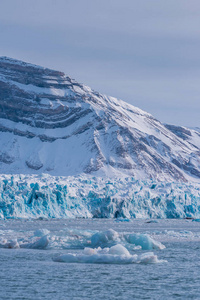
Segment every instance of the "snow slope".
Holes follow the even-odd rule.
[[[133,106],[115,98],[102,95],[79,83],[62,73],[5,57],[0,57],[0,173],[15,174],[35,174],[48,173],[52,175],[72,176],[82,174],[92,174],[100,176],[119,176],[130,175],[137,179],[147,179],[186,182],[190,180],[200,182],[200,135],[199,131],[182,127],[163,124],[147,113]]]

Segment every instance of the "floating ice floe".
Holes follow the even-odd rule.
[[[156,220],[150,220],[146,221],[146,223],[158,223],[158,221]]]
[[[128,243],[133,244],[136,246],[140,246],[142,250],[148,250],[155,249],[160,250],[165,248],[165,246],[161,243],[157,241],[152,238],[147,234],[143,234],[133,233],[132,234],[128,234],[124,235],[125,239]]]
[[[91,247],[95,248],[96,247],[110,247],[118,243],[121,243],[130,249],[134,250],[137,249],[147,250],[158,249],[164,249],[165,247],[163,244],[153,239],[147,234],[133,233],[129,234],[123,233],[120,234],[112,229],[108,229],[110,230],[95,233],[91,238]],[[134,247],[131,246],[136,246]]]
[[[139,255],[136,254],[132,255],[130,253],[125,247],[119,244],[115,245],[110,248],[105,248],[103,249],[100,247],[92,249],[90,248],[85,248],[82,253],[74,253],[76,254],[70,253],[56,257],[53,259],[55,262],[76,263],[91,263],[116,264],[125,264],[142,263],[146,264],[150,263],[154,263],[165,262],[162,260],[158,260],[157,256],[156,254],[155,256],[153,252],[146,253]]]
[[[118,233],[112,229],[108,229],[110,230],[95,233],[91,238],[91,245],[93,248],[101,246],[102,247],[108,247],[110,245],[117,244],[115,243],[120,242],[120,237]]]
[[[20,248],[38,249],[46,249],[46,247],[47,247],[49,243],[49,239],[47,235],[44,235],[44,236],[34,242],[30,243],[22,243],[20,244]]]
[[[6,239],[1,239],[0,242],[0,248],[4,248],[15,249],[19,248],[34,249],[46,249],[49,243],[49,237],[46,235],[43,236],[33,241],[27,241],[27,239],[12,239],[8,240]]]
[[[2,240],[0,240],[0,248],[2,248],[15,249],[20,248],[19,244],[17,240],[17,239],[10,240],[4,239]]]
[[[124,247],[130,251],[140,250],[161,250],[165,248],[163,244],[157,241],[152,238],[147,234],[131,233],[119,233],[115,230],[111,229],[104,231],[93,232],[89,230],[88,231],[84,230],[70,229],[62,230],[56,233],[52,233],[46,229],[38,229],[32,235],[32,232],[26,234],[26,236],[20,236],[16,238],[17,232],[12,232],[11,238],[5,238],[7,232],[2,230],[0,233],[0,248],[15,248],[38,249],[80,249],[89,248],[94,249],[99,247],[102,249],[106,248],[110,248],[118,244],[120,244]],[[13,235],[15,238],[12,238]]]
[[[88,230],[67,229],[58,231],[56,234],[44,228],[45,229],[40,229],[30,232],[27,231],[23,238],[24,231],[15,232],[14,230],[1,230],[0,235],[0,248],[15,249],[41,249],[39,250],[52,249],[60,250],[69,249],[76,249],[76,253],[69,253],[56,257],[54,260],[58,262],[91,263],[120,264],[143,263],[156,263],[161,262],[153,252],[138,254],[134,253],[135,250],[165,249],[165,246],[151,238],[149,235],[136,233],[119,233],[112,229],[104,231],[95,232]],[[6,234],[10,237],[8,239],[4,238]],[[11,237],[18,235],[17,239]]]

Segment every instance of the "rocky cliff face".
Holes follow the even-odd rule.
[[[162,124],[149,114],[120,100],[102,95],[68,77],[63,73],[7,58],[3,56],[0,60],[0,173],[40,173],[45,172],[54,175],[75,175],[83,173],[112,176],[119,176],[123,174],[131,175],[137,178],[151,178],[161,180],[177,181],[200,180],[200,135],[199,131],[176,126]]]

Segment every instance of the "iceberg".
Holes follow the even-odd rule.
[[[129,251],[123,246],[119,244],[115,245],[110,248],[105,248],[103,249],[100,247],[92,249],[90,248],[85,248],[82,253],[70,253],[56,257],[53,259],[55,262],[76,263],[94,263],[101,264],[99,263],[108,264],[123,264],[144,263],[142,264],[154,263],[165,262],[162,260],[158,260],[157,255],[156,255],[152,252],[139,255],[135,254],[131,255]]]
[[[140,246],[141,248],[141,249],[145,250],[156,249],[160,249],[160,250],[165,248],[165,246],[161,243],[151,238],[148,234],[144,234],[132,233],[133,234],[129,234],[125,235],[125,238],[128,243],[133,244],[136,246]]]
[[[98,232],[93,235],[92,234],[91,241],[91,246],[94,247],[103,247],[114,244],[119,241],[120,241],[120,238],[118,232],[114,231],[113,229],[109,229],[109,230],[102,232]]]
[[[121,233],[121,234],[112,229],[108,229],[110,230],[98,232],[91,236],[91,247],[95,248],[98,247],[104,248],[113,246],[119,243],[123,244],[125,247],[133,250],[137,249],[148,250],[156,249],[157,250],[161,250],[165,248],[165,246],[161,243],[157,241],[156,241],[147,234],[135,233],[127,234],[129,233]],[[134,247],[131,246],[133,245]]]
[[[44,236],[34,242],[30,243],[22,243],[20,244],[20,248],[36,249],[46,249],[49,243],[49,239],[47,235],[44,235]]]
[[[17,240],[18,239],[14,239],[10,241],[9,241],[6,239],[2,240],[0,240],[0,248],[2,248],[15,249],[20,248],[19,244]]]
[[[107,251],[108,248],[112,249],[110,254],[116,254],[117,250],[120,255],[124,253],[125,249],[128,251],[147,250],[161,250],[165,248],[163,244],[157,241],[147,234],[130,232],[132,233],[121,232],[121,233],[111,229],[104,231],[79,230],[75,229],[63,229],[56,233],[48,230],[44,228],[40,228],[33,232],[27,231],[25,234],[24,231],[20,232],[3,230],[0,231],[0,248],[11,248],[13,249],[18,248],[48,250],[67,250],[65,249],[77,250],[88,249],[84,251],[92,253],[97,249],[101,249]],[[188,235],[188,232],[184,232],[183,235]],[[169,232],[166,234],[174,234],[174,232]]]

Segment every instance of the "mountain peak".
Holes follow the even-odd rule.
[[[183,128],[170,125],[164,125],[149,114],[121,100],[103,95],[82,84],[75,81],[63,73],[5,57],[0,57],[0,130],[1,138],[0,161],[0,172],[5,173],[40,173],[45,172],[54,175],[75,175],[83,173],[111,176],[126,174],[139,178],[146,178],[175,181],[200,180],[200,135],[198,131]]]
[[[34,70],[35,70],[36,73],[37,69],[39,73],[43,73],[55,75],[55,76],[58,75],[64,76],[65,75],[63,72],[57,71],[47,68],[42,67],[38,65],[33,64],[16,59],[4,56],[1,56],[0,59],[0,67],[7,68],[8,68],[11,70],[17,70],[23,72],[28,72],[28,73]]]
[[[34,64],[29,63],[16,59],[5,56],[1,56],[0,59],[0,63],[2,63],[12,65],[17,65],[27,67],[29,66],[35,68],[46,69],[42,67]]]

